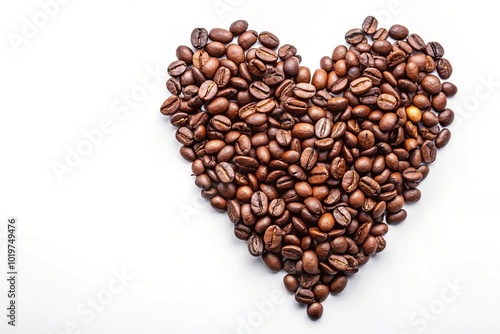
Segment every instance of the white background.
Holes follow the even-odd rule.
[[[500,275],[497,156],[498,152],[500,73],[498,66],[497,12],[488,1],[475,1],[466,6],[453,1],[309,1],[303,2],[222,0],[173,2],[148,0],[78,1],[3,1],[0,7],[0,92],[0,333],[68,334],[141,333],[295,333],[314,332],[359,333],[500,333],[499,282]],[[357,273],[341,295],[327,299],[322,320],[313,323],[282,285],[283,273],[273,275],[260,261],[249,256],[245,243],[236,239],[226,215],[215,213],[199,194],[191,176],[190,165],[179,156],[173,128],[158,109],[168,94],[164,86],[167,65],[174,60],[177,45],[188,44],[193,27],[228,27],[235,19],[247,19],[251,29],[273,31],[283,43],[295,44],[303,58],[303,64],[316,69],[322,56],[330,55],[335,46],[343,43],[346,30],[359,26],[367,15],[376,15],[384,28],[399,22],[428,41],[440,41],[455,69],[451,79],[459,88],[459,94],[447,104],[457,112],[450,144],[440,152],[428,178],[421,184],[422,201],[407,207],[408,219],[401,225],[392,227],[386,237],[388,246]],[[19,273],[17,327],[7,326],[6,223],[10,215],[18,218]],[[89,153],[81,159],[69,158],[73,167],[66,165],[68,157],[76,148]],[[58,163],[68,168],[59,178],[54,169]],[[95,145],[86,146],[88,133],[94,134]]]

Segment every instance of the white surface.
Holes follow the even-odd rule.
[[[303,2],[222,0],[212,1],[72,1],[47,9],[53,14],[45,23],[41,5],[49,0],[4,2],[0,6],[1,37],[0,161],[0,319],[0,333],[80,334],[129,333],[300,333],[306,332],[367,333],[500,333],[499,286],[500,273],[497,166],[500,78],[498,65],[497,12],[487,1],[476,1],[466,7],[451,1],[358,1],[342,4],[330,1]],[[427,180],[421,185],[422,201],[408,207],[408,220],[389,231],[387,249],[361,268],[340,296],[327,298],[323,318],[316,322],[309,321],[305,312],[283,288],[281,274],[273,274],[247,253],[246,244],[236,239],[226,215],[215,213],[200,197],[190,174],[190,165],[179,156],[173,128],[157,109],[168,95],[164,87],[167,66],[175,57],[175,47],[188,43],[193,27],[228,27],[235,19],[247,19],[251,29],[273,31],[283,43],[294,43],[307,66],[316,69],[322,56],[330,54],[349,28],[358,27],[367,15],[376,15],[384,28],[400,22],[427,40],[440,41],[455,69],[451,79],[459,88],[459,94],[448,103],[457,113],[449,146],[441,150]],[[5,238],[7,216],[18,216],[19,277],[18,326],[14,329],[6,324]],[[55,161],[64,164],[68,154],[86,142],[85,132],[94,134],[96,142],[89,154],[59,180],[52,166]],[[25,33],[26,38],[16,51],[8,38]],[[45,26],[33,31],[26,28],[26,20]],[[101,127],[106,132],[100,138],[94,130]]]

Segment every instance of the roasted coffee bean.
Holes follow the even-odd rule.
[[[429,164],[430,163],[434,162],[436,158],[437,150],[436,144],[432,141],[431,140],[427,140],[422,144],[421,149],[422,157],[425,163]]]
[[[257,256],[261,256],[264,250],[264,243],[261,237],[255,234],[252,234],[248,239],[248,250],[251,255],[257,257]]]
[[[343,272],[350,271],[351,267],[348,261],[345,256],[333,254],[328,258],[328,261],[331,267],[335,270]]]
[[[322,317],[323,311],[323,307],[321,303],[317,302],[313,302],[307,306],[307,313],[308,317],[312,320],[317,320]]]
[[[302,153],[300,157],[300,165],[304,170],[308,170],[312,169],[315,165],[317,161],[318,157],[318,153],[314,148],[308,147],[307,147]]]
[[[352,29],[348,31],[345,35],[345,41],[350,44],[354,44],[352,45],[358,44],[362,42],[365,36],[363,30],[359,29],[355,28],[357,29]]]
[[[398,106],[398,101],[397,99],[394,95],[383,93],[376,98],[376,102],[379,108],[385,111],[391,111],[397,108]]]
[[[443,93],[448,97],[452,97],[456,94],[458,90],[456,86],[453,83],[449,82],[443,82],[441,86]]]
[[[452,66],[450,62],[446,59],[444,58],[440,58],[437,62],[436,68],[439,75],[441,79],[447,79],[451,76],[452,72]]]
[[[426,45],[424,41],[418,34],[412,33],[413,34],[409,34],[407,38],[407,41],[410,45],[415,51],[424,51]]]
[[[351,215],[349,211],[346,207],[342,206],[339,206],[333,210],[333,217],[336,223],[342,226],[348,226],[351,222]]]
[[[369,17],[366,17],[362,24],[362,28],[363,32],[369,35],[372,35],[377,29],[378,21],[375,17],[371,16],[367,16]]]
[[[440,43],[436,42],[430,42],[426,44],[425,50],[427,54],[433,58],[437,59],[440,58],[444,55],[444,49]]]
[[[307,250],[303,253],[302,258],[303,267],[304,271],[310,274],[316,274],[318,270],[318,265],[319,261],[316,253],[312,250]]]
[[[295,294],[295,298],[298,303],[308,305],[313,303],[315,299],[314,297],[314,293],[311,290],[303,288],[299,288]]]
[[[352,192],[358,187],[359,177],[358,173],[353,170],[349,170],[344,173],[344,174],[342,178],[342,188],[348,193]]]
[[[204,28],[196,28],[192,31],[191,38],[191,43],[195,48],[200,49],[205,47],[208,41],[208,31]]]
[[[409,32],[408,28],[405,27],[405,26],[398,24],[394,24],[396,25],[391,26],[388,31],[389,37],[390,37],[396,40],[402,40],[406,38],[408,36]]]
[[[263,45],[266,47],[273,49],[279,46],[280,41],[279,40],[277,36],[272,33],[267,31],[264,31],[259,34],[258,39],[261,43]]]
[[[266,251],[268,252],[265,252],[261,255],[264,262],[269,269],[274,272],[278,272],[283,269],[283,261],[281,258],[281,256],[275,253]]]
[[[380,185],[372,178],[368,176],[363,176],[359,181],[359,187],[364,194],[369,197],[375,197],[379,195],[380,191]]]
[[[285,257],[289,259],[295,260],[302,259],[303,251],[298,245],[285,245],[287,246],[283,246],[281,250],[281,254]]]
[[[285,287],[289,292],[295,293],[299,287],[299,283],[295,275],[291,274],[286,274],[283,279]],[[286,261],[285,263],[285,271],[286,269]]]

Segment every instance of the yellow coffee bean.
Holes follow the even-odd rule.
[[[408,119],[410,119],[412,122],[417,123],[421,120],[421,113],[420,109],[412,105],[411,107],[406,108],[406,112]]]

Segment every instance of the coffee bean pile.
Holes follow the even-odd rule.
[[[271,32],[249,30],[247,21],[237,20],[227,29],[193,29],[191,36],[191,46],[180,45],[176,51],[177,59],[168,66],[169,79],[166,85],[171,94],[161,106],[161,111],[177,129],[175,136],[181,145],[180,154],[191,163],[196,185],[215,210],[227,213],[237,238],[247,241],[250,254],[261,258],[273,272],[285,271],[284,284],[299,303],[307,305],[307,314],[312,319],[321,318],[323,311],[322,303],[331,294],[343,292],[350,275],[387,246],[384,236],[388,231],[388,224],[398,224],[406,219],[405,203],[417,202],[421,196],[418,186],[429,173],[428,165],[435,161],[438,150],[448,143],[451,133],[446,127],[453,122],[454,114],[447,106],[447,99],[458,91],[452,82],[441,82],[452,75],[452,66],[444,56],[444,49],[439,42],[427,42],[398,23],[387,29],[378,27],[378,21],[369,15],[359,28],[349,30],[345,35],[346,45],[335,46],[331,56],[324,56],[314,73],[301,64],[301,57],[293,45],[283,43]]]

